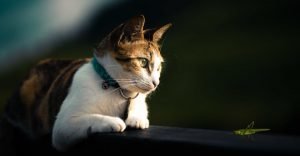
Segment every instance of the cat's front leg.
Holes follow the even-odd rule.
[[[75,116],[71,116],[63,118],[57,118],[53,129],[52,140],[53,146],[57,149],[62,151],[66,150],[71,146],[77,143],[81,140],[85,138],[87,138],[90,133],[103,132],[122,132],[125,130],[126,126],[123,120],[118,117],[115,117],[98,114],[84,114],[86,115]]]
[[[148,114],[147,105],[145,101],[146,100],[142,98],[138,98],[134,100],[130,103],[128,110],[128,116],[126,120],[125,121],[126,125],[133,128],[144,129],[148,128],[149,126]]]

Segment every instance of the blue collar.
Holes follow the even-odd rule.
[[[120,87],[118,83],[110,76],[103,66],[99,63],[95,57],[94,56],[91,62],[93,66],[93,67],[96,72],[104,81],[102,84],[102,88],[104,89],[108,89],[110,86],[115,88],[119,88]]]

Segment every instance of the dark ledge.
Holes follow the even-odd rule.
[[[202,129],[196,129],[180,128],[157,126],[152,126],[146,130],[127,130],[122,133],[100,133],[92,134],[90,138],[73,148],[74,149],[68,152],[82,152],[84,148],[89,151],[97,151],[102,154],[102,149],[110,153],[135,153],[135,151],[143,151],[146,153],[175,152],[195,152],[201,154],[218,154],[251,155],[256,154],[279,155],[300,155],[300,137],[282,136],[275,135],[257,134],[249,136],[238,136],[229,131],[206,130]]]
[[[39,141],[30,142],[21,138],[25,135],[15,133],[11,133],[14,139],[5,139],[8,133],[0,138],[0,155],[26,155],[30,154],[55,155],[89,155],[93,153],[99,153],[96,155],[113,154],[120,154],[141,155],[156,154],[171,153],[189,155],[195,153],[195,155],[249,155],[300,155],[300,136],[291,137],[293,136],[272,135],[267,133],[262,133],[249,136],[239,136],[230,131],[207,130],[158,126],[150,126],[150,128],[146,130],[127,130],[122,133],[99,133],[91,134],[89,137],[73,147],[67,152],[58,152],[54,150],[50,143],[50,135]],[[13,132],[13,129],[12,129],[6,132]],[[4,153],[11,153],[9,154],[2,154]]]

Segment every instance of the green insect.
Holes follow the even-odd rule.
[[[253,121],[244,129],[239,129],[234,131],[233,130],[234,134],[239,135],[244,135],[242,136],[246,135],[250,135],[254,134],[258,132],[268,131],[271,129],[264,129],[266,128],[262,129],[253,129],[254,125],[254,121]]]

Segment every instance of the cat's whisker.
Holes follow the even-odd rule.
[[[107,79],[110,80],[135,80],[133,79]]]
[[[149,82],[150,81],[143,80],[145,79],[140,76],[136,76],[136,78],[135,79],[131,79],[132,81],[130,82],[135,82],[136,84],[140,84],[142,86],[146,88],[148,88],[152,86]],[[119,82],[125,82],[123,81],[116,81]]]
[[[151,86],[150,85],[142,84],[140,85],[146,88],[150,88]]]
[[[135,81],[133,80],[121,80],[110,79],[108,80],[106,81]]]
[[[110,79],[112,80],[107,80],[110,81],[114,80],[117,81],[134,81],[136,80],[130,79],[122,79],[124,80],[120,79]]]
[[[120,89],[122,87],[117,87],[119,88],[116,88],[111,91],[107,93],[102,95],[102,96],[111,94],[116,91]],[[129,87],[130,86],[136,85],[134,84],[127,84],[123,86],[124,89],[125,87],[125,89]]]
[[[131,86],[135,86],[137,84],[127,84],[129,85],[125,85],[121,88],[123,89],[126,89]]]
[[[134,79],[110,79],[108,81],[112,80],[110,81],[123,82],[130,82],[134,83],[138,82]]]
[[[119,88],[114,88],[114,89],[102,95],[101,97],[104,96],[106,96],[113,93],[114,92],[120,89],[121,87],[117,87]],[[129,84],[124,84],[123,87],[122,85],[123,89],[127,89],[128,87],[136,85],[136,83],[127,83]],[[84,88],[84,87],[83,86],[83,88]],[[96,96],[96,93],[95,94]]]
[[[142,79],[136,82],[142,85],[147,86],[148,86],[148,87],[152,85],[147,81],[145,81]]]
[[[107,79],[110,80],[134,80],[132,79]]]

